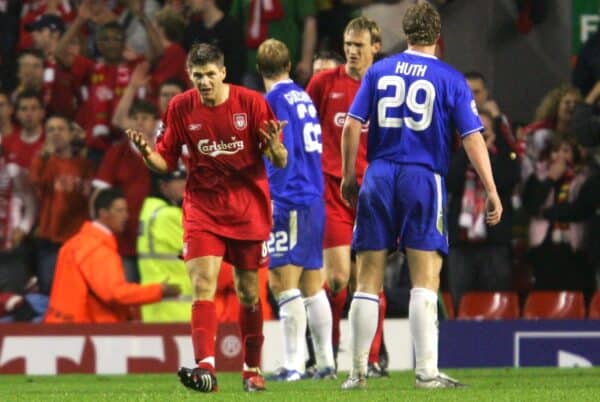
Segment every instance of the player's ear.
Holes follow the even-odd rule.
[[[226,68],[227,67],[223,66],[221,68],[220,66],[220,71],[222,75],[223,80],[225,79],[227,75]]]
[[[287,65],[285,69],[288,74],[290,73],[291,69],[291,61],[288,61]]]
[[[382,43],[379,41],[372,43],[372,50],[374,55],[375,55],[381,52],[382,47]]]

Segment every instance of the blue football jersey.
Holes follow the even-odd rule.
[[[276,83],[266,96],[267,100],[278,120],[288,122],[283,131],[283,142],[288,152],[287,166],[282,169],[272,166],[270,162],[266,160],[271,196],[274,202],[289,206],[298,205],[307,205],[316,197],[322,197],[323,191],[323,178],[321,168],[321,160],[322,148],[321,129],[316,109],[308,94],[291,80],[287,80]]]
[[[350,109],[349,115],[364,123],[369,122],[367,157],[368,161],[383,159],[404,164],[416,164],[425,166],[443,176],[447,173],[455,130],[463,137],[483,129],[472,94],[462,74],[433,56],[408,50],[377,62],[368,70]]]

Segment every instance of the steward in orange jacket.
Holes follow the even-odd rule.
[[[166,296],[176,296],[180,293],[178,286],[158,283],[143,285],[126,282],[120,255],[118,253],[116,238],[113,233],[123,230],[127,217],[127,206],[121,192],[115,189],[104,189],[99,192],[94,203],[95,215],[99,218],[92,222],[85,222],[77,234],[65,242],[59,251],[48,310],[44,321],[48,323],[63,323],[67,322],[86,323],[113,323],[127,320],[130,306],[156,302]]]

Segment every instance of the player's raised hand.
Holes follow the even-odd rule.
[[[486,223],[491,226],[496,225],[500,220],[502,215],[503,209],[502,204],[498,195],[495,191],[494,193],[488,193],[486,201]]]
[[[279,135],[285,126],[287,125],[287,121],[269,120],[262,127],[258,129],[260,133],[267,146],[272,149],[276,148],[280,143]]]
[[[359,187],[355,176],[348,178],[342,178],[340,189],[342,197],[345,201],[350,207],[355,208],[357,204]]]
[[[264,153],[274,166],[281,168],[285,167],[287,164],[287,151],[285,147],[281,142],[279,138],[280,133],[287,123],[287,121],[268,120],[263,127],[258,129],[262,138],[265,142],[266,147]]]
[[[125,129],[126,134],[143,156],[146,157],[152,152],[145,138],[143,133],[133,129]]]

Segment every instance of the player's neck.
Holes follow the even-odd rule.
[[[345,64],[345,71],[347,75],[356,80],[361,80],[370,66],[370,65],[363,69],[352,68],[347,64]]]
[[[267,78],[263,77],[263,80],[266,92],[270,92],[274,85],[282,81],[290,79],[289,74],[283,74],[272,78]]]
[[[430,55],[435,56],[435,52],[436,46],[435,44],[431,45],[410,45],[409,43],[408,47],[408,51],[409,50]]]

